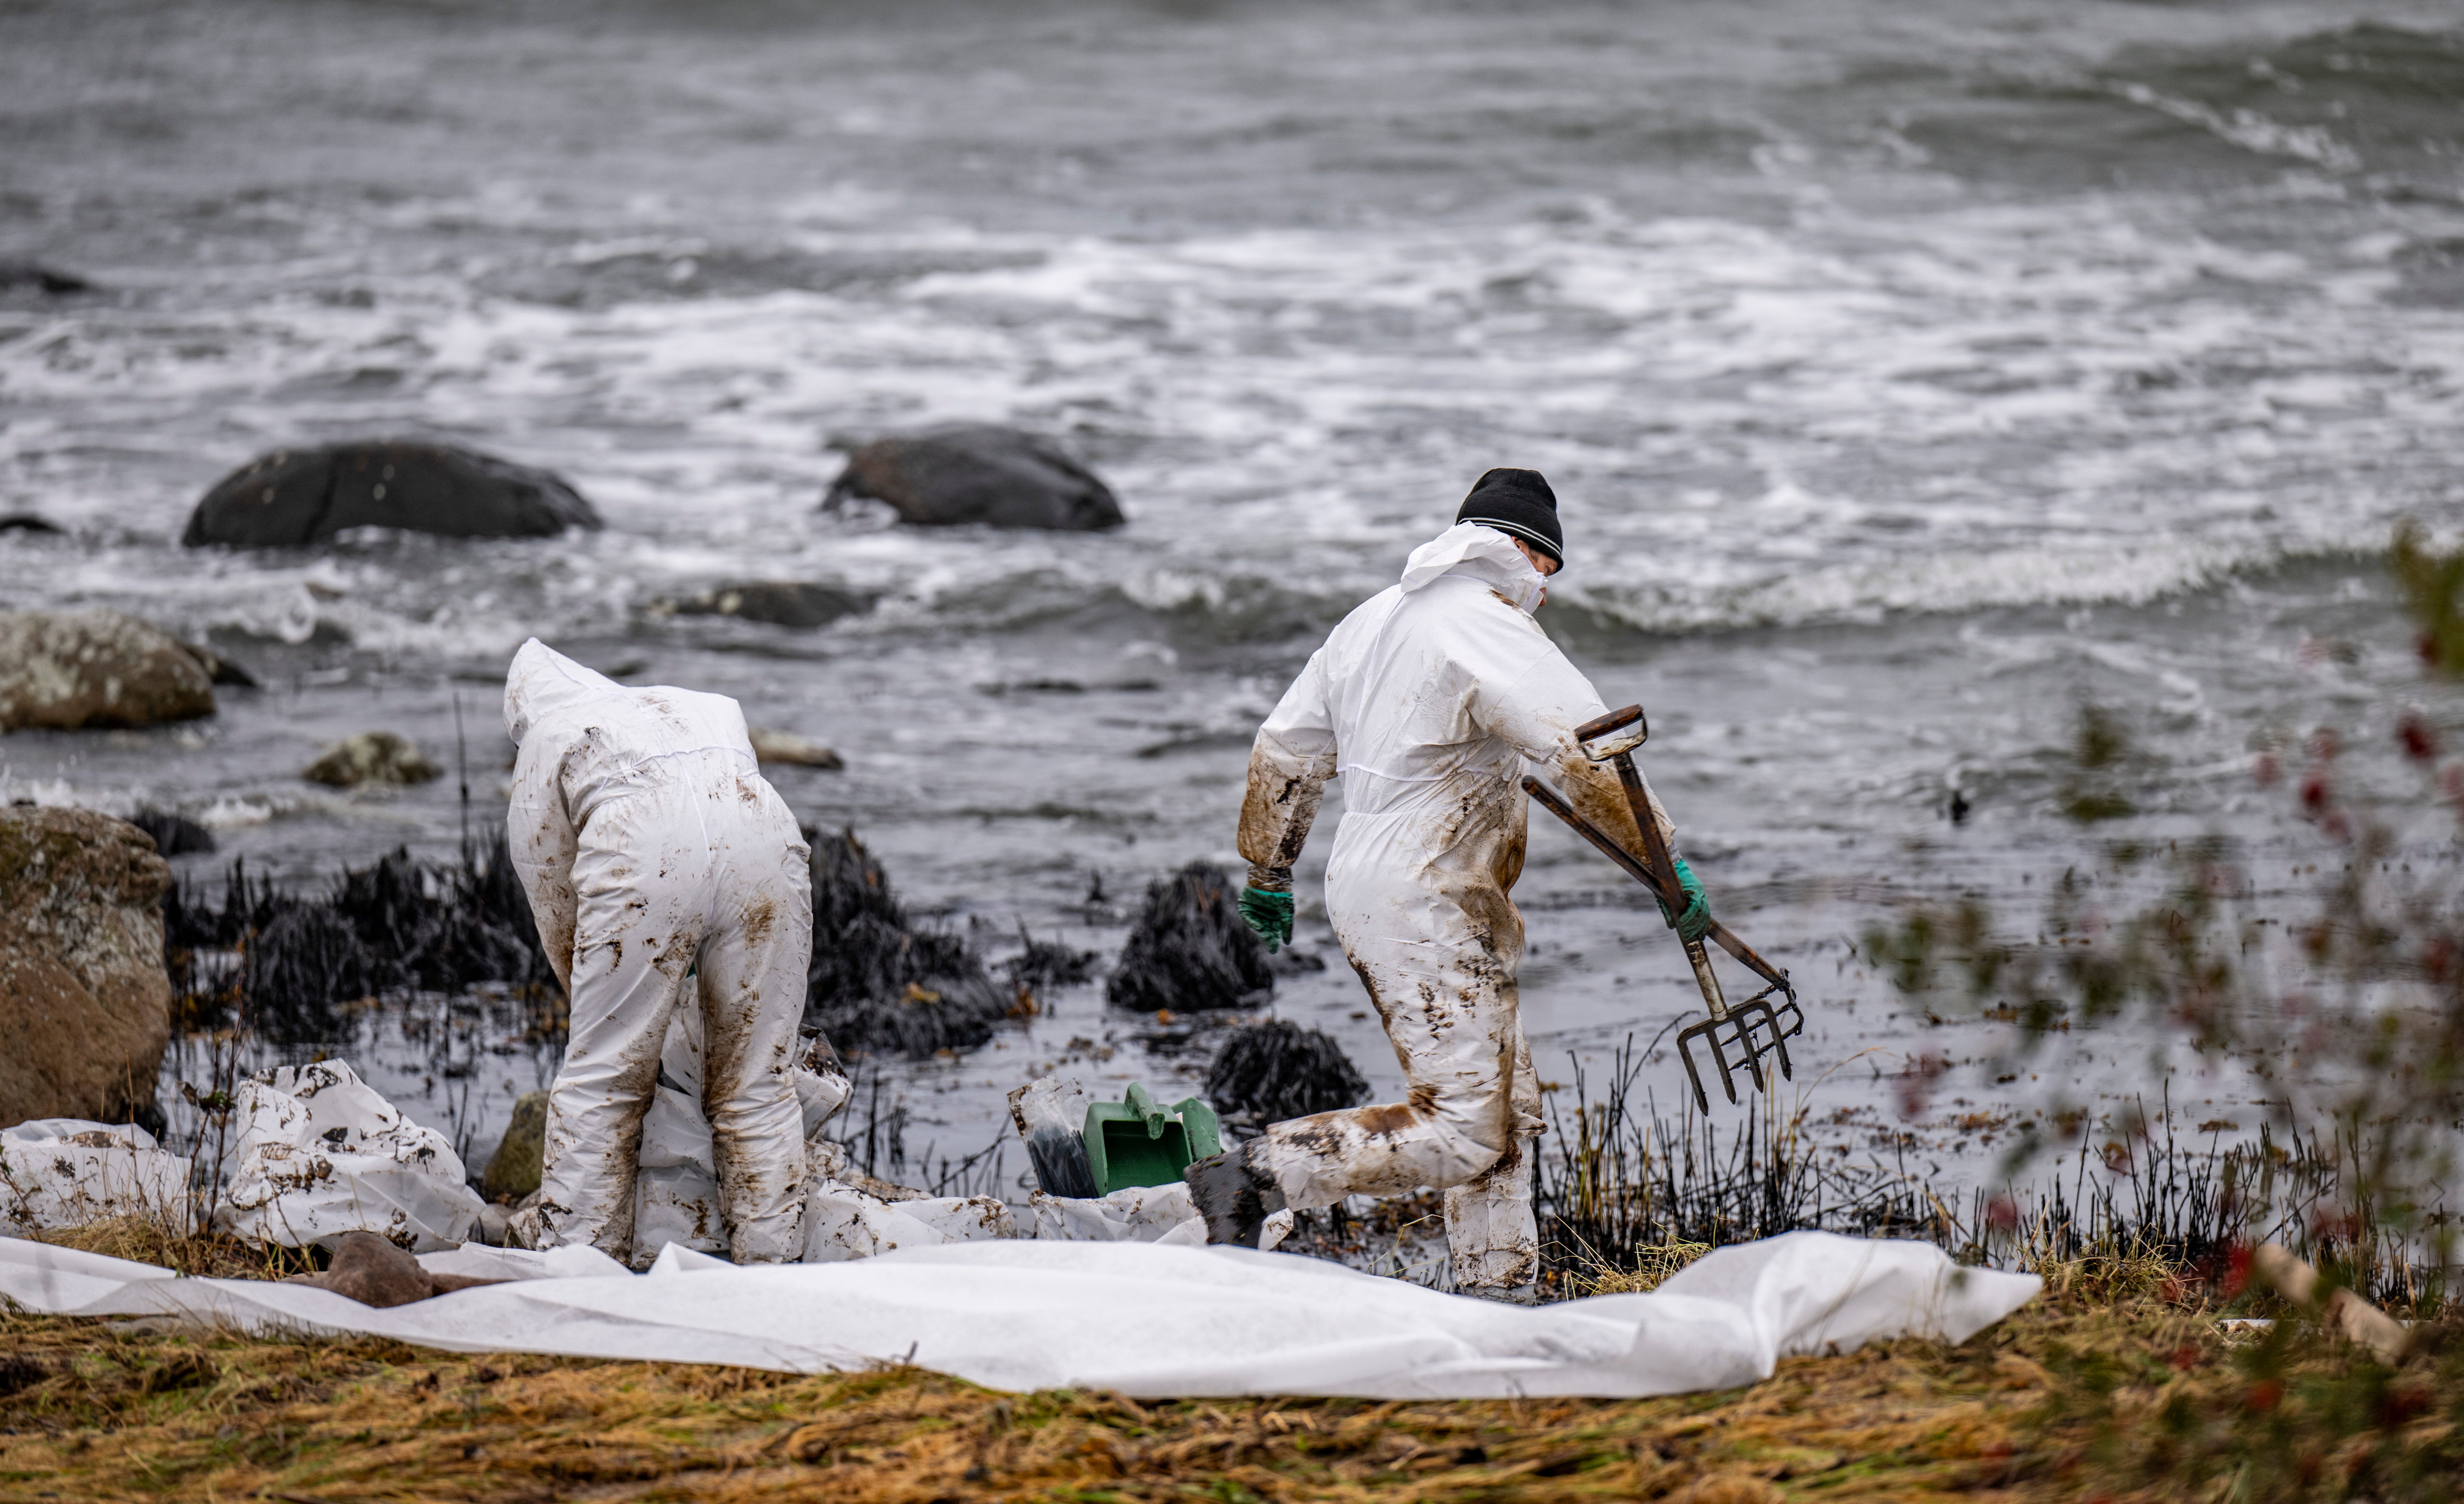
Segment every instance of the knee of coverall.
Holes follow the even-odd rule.
[[[1488,1079],[1458,1079],[1415,1087],[1411,1108],[1427,1127],[1439,1151],[1427,1181],[1432,1188],[1444,1189],[1474,1180],[1494,1166],[1512,1147],[1516,1119],[1511,1101],[1508,1060],[1502,1056]]]

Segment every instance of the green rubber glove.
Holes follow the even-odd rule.
[[[1671,854],[1679,887],[1687,900],[1684,909],[1671,921],[1683,939],[1690,943],[1702,941],[1708,934],[1711,919],[1705,888],[1683,857]],[[1667,905],[1661,902],[1661,910],[1664,920],[1668,918]]]
[[[1244,921],[1271,954],[1289,942],[1294,921],[1294,900],[1291,892],[1244,887],[1239,899],[1239,909]]]

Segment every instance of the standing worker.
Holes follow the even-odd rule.
[[[514,1231],[533,1247],[586,1243],[632,1263],[639,1148],[672,1011],[691,987],[703,1019],[702,1104],[712,1130],[722,1218],[737,1263],[800,1259],[806,1146],[790,1070],[797,1051],[811,944],[809,850],[790,811],[759,772],[738,704],[722,696],[666,687],[627,688],[531,640],[515,656],[505,690],[506,728],[518,746],[509,820],[509,846],[550,960],[570,999],[568,1052],[551,1088],[537,1223]]]
[[[1642,855],[1641,834],[1617,776],[1585,757],[1573,729],[1605,712],[1597,693],[1530,617],[1565,556],[1553,493],[1537,471],[1497,468],[1480,477],[1451,528],[1412,554],[1399,582],[1353,610],[1308,663],[1255,738],[1237,840],[1251,868],[1241,910],[1271,949],[1289,940],[1294,907],[1289,880],[1331,774],[1342,774],[1345,810],[1326,876],[1329,919],[1377,1011],[1406,1074],[1408,1100],[1276,1123],[1246,1145],[1191,1166],[1186,1175],[1212,1241],[1255,1246],[1264,1216],[1280,1207],[1321,1208],[1351,1194],[1388,1196],[1441,1188],[1456,1289],[1509,1302],[1534,1299],[1539,1267],[1530,1147],[1542,1127],[1538,1091],[1517,1009],[1516,974],[1525,935],[1509,892],[1525,861],[1527,800],[1519,782],[1527,763],[1560,786],[1577,809],[1629,851]],[[1687,904],[1677,927],[1697,938],[1710,924],[1704,889],[1681,857],[1674,864]],[[1673,851],[1674,831],[1655,796],[1649,806]]]

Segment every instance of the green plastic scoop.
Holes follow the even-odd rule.
[[[1087,1110],[1084,1136],[1089,1167],[1099,1195],[1128,1187],[1159,1186],[1178,1183],[1187,1165],[1221,1151],[1218,1116],[1202,1099],[1192,1097],[1167,1107],[1156,1104],[1142,1084],[1131,1083],[1122,1101],[1093,1101]]]

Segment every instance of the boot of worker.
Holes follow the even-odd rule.
[[[1532,1138],[1518,1135],[1493,1167],[1472,1180],[1444,1191],[1444,1212],[1455,1288],[1458,1294],[1507,1303],[1537,1304],[1540,1261],[1533,1202]]]
[[[1250,1162],[1255,1142],[1190,1164],[1183,1173],[1197,1210],[1205,1220],[1209,1243],[1258,1248],[1265,1216],[1286,1207],[1286,1199],[1272,1176]]]

